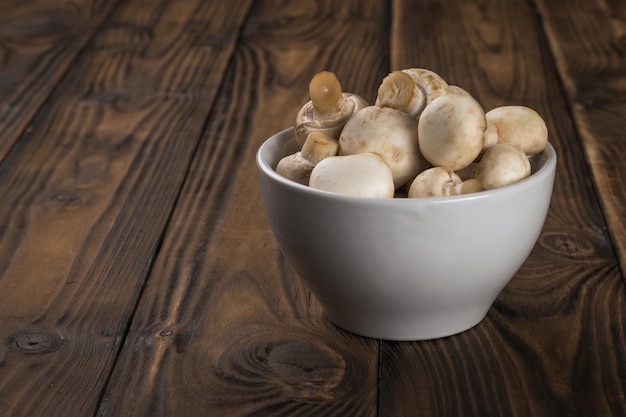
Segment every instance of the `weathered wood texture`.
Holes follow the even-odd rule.
[[[537,0],[543,19],[544,27],[566,90],[580,135],[584,142],[586,157],[590,165],[611,234],[620,260],[622,271],[626,271],[626,207],[623,202],[626,191],[626,118],[626,21],[626,2],[618,0],[607,0],[587,1],[581,0],[569,1],[567,7],[562,7],[556,2]]]
[[[0,416],[371,416],[626,416],[626,329],[624,173],[624,45],[626,10],[619,0],[568,1],[567,7],[544,0],[351,0],[347,1],[251,0],[119,0],[0,0],[0,383]],[[334,327],[279,252],[262,210],[254,159],[257,148],[268,136],[291,125],[297,110],[308,98],[308,82],[315,73],[326,68],[338,74],[344,88],[374,101],[378,84],[391,69],[427,67],[472,93],[487,109],[506,104],[525,104],[544,115],[560,159],[552,203],[543,233],[526,264],[504,290],[483,322],[460,335],[424,342],[384,342],[356,336]]]
[[[76,57],[95,31],[107,17],[117,1],[91,0],[68,1],[64,0],[39,0],[28,2],[21,0],[4,0],[0,4],[0,160],[4,158],[49,95],[73,63]]]
[[[0,305],[0,414],[9,409],[10,416],[93,416],[128,328],[129,322],[187,170],[235,43],[249,3],[188,1],[154,3],[135,0],[118,7],[90,42],[33,121],[30,130],[22,136],[0,167],[0,192],[4,199],[0,208],[0,292],[3,301]]]
[[[528,261],[500,296],[484,321],[469,331],[453,337],[418,343],[383,343],[381,349],[380,416],[416,415],[437,416],[621,416],[626,415],[626,317],[624,284],[589,174],[581,141],[576,130],[538,17],[526,1],[466,2],[445,1],[431,2],[396,0],[394,17],[391,60],[393,68],[420,66],[437,69],[450,82],[468,88],[487,110],[502,104],[523,104],[536,109],[546,118],[553,143],[559,155],[558,170],[550,212],[540,239]],[[616,199],[625,194],[622,188]]]
[[[306,2],[296,1],[258,1],[244,29],[237,52],[227,71],[229,76],[212,113],[160,252],[141,300],[126,342],[98,416],[240,416],[244,415],[375,416],[377,411],[378,341],[358,337],[337,329],[325,319],[319,306],[282,258],[263,213],[256,176],[255,153],[261,142],[274,133],[292,125],[298,108],[308,99],[308,82],[317,71],[331,68],[345,80],[343,88],[373,99],[378,82],[387,72],[388,13],[379,1]]]

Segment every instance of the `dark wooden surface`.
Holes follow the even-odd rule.
[[[626,3],[620,0],[369,1],[141,0],[0,0],[0,395],[0,416],[548,416],[626,416],[626,15]],[[483,323],[462,334],[428,342],[389,342],[360,337],[335,328],[280,254],[263,213],[256,178],[255,151],[266,137],[292,124],[297,109],[308,99],[307,83],[318,70],[334,70],[346,89],[373,101],[379,82],[389,71],[409,67],[427,67],[471,92],[487,110],[506,103],[533,106],[546,120],[559,160],[553,198],[545,227],[529,259],[497,299]]]

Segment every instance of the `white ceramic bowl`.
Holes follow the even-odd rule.
[[[447,336],[467,330],[481,321],[498,295],[526,260],[538,238],[546,217],[552,192],[557,157],[550,143],[544,152],[532,158],[533,173],[530,177],[506,187],[462,196],[415,199],[382,199],[346,196],[310,188],[286,179],[275,172],[274,168],[281,158],[296,151],[298,146],[291,128],[269,138],[258,150],[257,163],[261,194],[268,219],[281,251],[321,304],[328,318],[341,328],[364,336],[392,340],[419,340]]]

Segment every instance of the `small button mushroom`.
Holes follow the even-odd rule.
[[[309,183],[309,187],[346,195],[366,197],[393,198],[395,192],[392,174],[390,168],[380,156],[372,153],[361,153],[352,155],[328,157],[318,163],[312,171]]]
[[[503,106],[495,108],[486,113],[487,128],[485,134],[485,149],[497,143],[509,143],[516,146],[521,149],[529,156],[539,153],[545,148],[548,138],[548,131],[544,119],[534,110],[524,106]]]
[[[517,182],[529,176],[531,172],[531,168],[529,160],[525,153],[514,145],[503,143],[499,143],[487,149],[473,172],[472,178],[478,180],[486,190],[500,187]]]
[[[427,162],[422,155],[419,148],[417,137],[417,123],[411,116],[397,109],[377,106],[369,106],[357,112],[346,124],[340,136],[338,155],[350,155],[365,152],[377,153],[389,166],[393,174],[395,188],[400,188],[428,166]]]
[[[361,97],[355,94],[342,92],[342,88],[335,74],[328,71],[323,71],[316,74],[310,81],[309,88],[310,99],[299,111],[297,115],[294,128],[299,145],[303,146],[308,134],[313,131],[321,131],[332,137],[337,139],[343,127],[348,119],[361,108],[368,106],[367,102]]]
[[[481,183],[475,179],[470,179],[464,180],[454,172],[448,169],[439,167],[432,167],[420,173],[411,184],[408,193],[409,198],[437,197],[444,196],[452,196],[464,194],[468,194],[485,190]]]
[[[276,166],[276,172],[284,177],[301,184],[308,185],[311,174],[314,167],[313,163],[303,158],[301,152],[297,152],[281,159]]]
[[[448,196],[457,194],[456,187],[462,184],[461,178],[451,170],[439,167],[433,167],[423,171],[417,175],[411,184],[408,193],[408,198],[433,197]]]
[[[486,124],[485,114],[479,103],[471,95],[457,94],[446,94],[438,98],[426,106],[418,122],[418,135],[420,148],[423,155],[432,165],[447,168],[454,171],[461,170],[473,162],[480,153],[483,147]]]

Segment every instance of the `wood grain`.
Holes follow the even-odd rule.
[[[267,136],[292,125],[299,107],[308,99],[308,82],[317,71],[330,68],[337,73],[345,89],[373,98],[377,85],[372,78],[381,79],[386,73],[387,14],[378,2],[332,2],[266,1],[256,3],[244,31],[225,83],[182,192],[166,236],[137,311],[125,345],[99,411],[99,416],[209,415],[374,416],[377,411],[378,342],[342,332],[325,319],[319,305],[282,258],[263,213],[256,176],[255,151]],[[356,73],[355,65],[369,69]],[[348,79],[341,74],[360,74]],[[131,397],[123,394],[130,391],[136,393]]]
[[[90,0],[75,1],[59,0],[39,0],[27,2],[20,0],[2,0],[0,4],[0,138],[0,161],[4,158],[23,132],[29,129],[28,125],[39,109],[69,69],[82,49],[109,14],[118,1]]]
[[[474,328],[459,335],[437,340],[404,344],[383,342],[381,349],[380,412],[382,416],[420,415],[431,416],[562,416],[585,415],[620,416],[626,413],[625,300],[624,284],[594,191],[581,143],[568,109],[550,53],[534,10],[522,1],[415,2],[398,0],[394,2],[394,10],[405,10],[402,15],[395,14],[392,36],[392,68],[419,66],[438,69],[449,82],[465,87],[488,109],[505,104],[523,104],[536,109],[547,121],[551,139],[559,156],[557,175],[551,207],[542,235],[527,262],[499,297],[484,321]],[[409,39],[421,39],[417,48]]]
[[[623,138],[626,122],[623,116],[626,112],[626,17],[626,4],[622,1],[579,1],[569,2],[567,7],[558,7],[555,3],[538,0],[538,5],[544,19],[543,23],[567,94],[570,99],[575,122],[585,147],[586,157],[589,162],[609,230],[615,244],[622,271],[626,271],[626,208],[623,203],[626,186],[626,173],[623,168],[626,157],[626,143]]]
[[[130,1],[115,10],[35,118],[30,131],[20,138],[0,167],[0,191],[4,199],[0,209],[0,323],[0,409],[12,416],[93,416],[126,333],[130,319],[196,147],[206,117],[211,108],[249,3],[242,2],[239,7],[225,7],[213,2],[191,1],[165,2],[147,7],[143,1]]]
[[[394,0],[388,1],[204,0],[0,0],[0,373],[0,416],[9,416],[385,416],[626,416],[626,233],[624,199],[625,62],[626,4],[619,0],[571,0],[565,5],[544,0]],[[268,136],[291,125],[297,110],[308,98],[307,82],[324,68],[336,72],[344,88],[373,102],[379,82],[390,70],[416,66],[429,68],[472,93],[487,109],[506,104],[523,104],[537,109],[545,118],[559,158],[553,198],[545,227],[529,259],[497,299],[484,321],[461,335],[421,342],[386,342],[359,337],[336,328],[281,255],[264,216],[256,178],[255,151]]]

